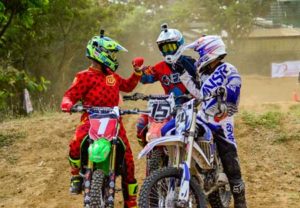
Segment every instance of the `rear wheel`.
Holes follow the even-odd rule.
[[[97,170],[93,172],[91,185],[90,196],[91,197],[90,208],[105,208],[105,195],[103,189],[104,191],[104,183],[105,177],[104,173],[100,170]]]
[[[178,202],[178,198],[182,174],[182,170],[172,167],[167,167],[156,171],[148,177],[146,179],[143,184],[141,188],[139,202],[139,207],[142,208],[158,207],[159,208],[171,208],[180,207]],[[205,208],[206,206],[205,196],[201,188],[195,179],[191,177],[190,184],[190,192],[189,199],[188,203],[182,207],[199,208]]]

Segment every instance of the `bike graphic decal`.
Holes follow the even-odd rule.
[[[107,118],[96,118],[94,119],[90,119],[90,124],[89,135],[91,139],[96,140],[101,137],[104,137],[108,139],[109,141],[113,139],[113,138],[117,133],[117,126],[118,122],[117,119]]]
[[[182,108],[178,110],[175,120],[176,120],[176,133],[180,135],[181,134],[183,133],[191,127],[192,118],[193,112],[194,99],[191,100],[183,104]]]

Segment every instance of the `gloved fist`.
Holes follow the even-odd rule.
[[[71,112],[71,109],[73,105],[72,103],[66,102],[67,103],[62,103],[61,106],[61,108],[63,112]]]
[[[228,114],[227,111],[228,113],[227,105],[225,103],[221,103],[223,104],[220,104],[218,108],[218,112],[216,113],[214,117],[214,121],[219,122],[225,118],[226,118]]]
[[[216,96],[221,96],[223,98],[227,96],[225,96],[227,92],[226,87],[222,86],[221,86],[217,88],[214,93]]]
[[[141,71],[141,66],[142,66],[144,62],[144,58],[142,57],[137,57],[132,60],[132,65],[135,71]]]
[[[176,72],[180,73],[181,76],[185,71],[185,69],[181,61],[179,59],[173,64],[173,68]]]

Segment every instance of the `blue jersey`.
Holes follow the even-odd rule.
[[[154,66],[152,67],[150,66],[146,68],[143,72],[142,78],[141,78],[140,82],[144,84],[153,83],[157,81],[159,81],[165,92],[165,94],[169,94],[172,93],[176,96],[178,96],[189,93],[185,86],[183,84],[180,79],[180,74],[176,69],[176,65],[172,66],[173,65],[168,64],[164,61],[161,61]],[[196,75],[196,71],[194,65],[195,60],[188,56],[182,56],[178,59],[182,64],[188,73],[191,77],[195,77]]]

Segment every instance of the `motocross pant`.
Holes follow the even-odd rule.
[[[235,208],[246,208],[245,189],[245,185],[242,178],[240,165],[239,163],[236,146],[235,139],[233,136],[232,131],[228,132],[228,129],[225,130],[222,128],[212,130],[214,136],[214,140],[216,143],[218,150],[224,169],[224,171],[228,178],[231,191],[233,195],[234,199]],[[168,135],[175,135],[175,119],[171,119],[161,130],[161,133],[163,136]],[[197,117],[197,123],[201,122],[201,119]]]
[[[81,143],[85,137],[88,133],[90,125],[89,121],[87,118],[83,118],[80,125],[76,128],[75,134],[69,145],[69,159],[71,167],[71,174],[74,175],[78,175],[80,170],[80,149]],[[136,183],[136,180],[134,174],[135,169],[133,157],[129,142],[122,122],[120,122],[120,125],[119,136],[122,140],[126,146],[125,157],[126,172],[124,177],[124,181],[128,184]]]
[[[144,147],[145,146],[147,142],[146,141],[146,136],[148,129],[148,115],[144,114],[142,114],[138,119],[136,127],[137,133],[138,143],[139,141],[140,146]]]
[[[234,207],[237,208],[246,208],[245,187],[244,181],[243,181],[241,173],[241,170],[238,157],[236,146],[226,141],[223,129],[219,129],[218,131],[213,132],[218,151],[223,165],[224,171],[228,178],[229,183],[234,199]]]

